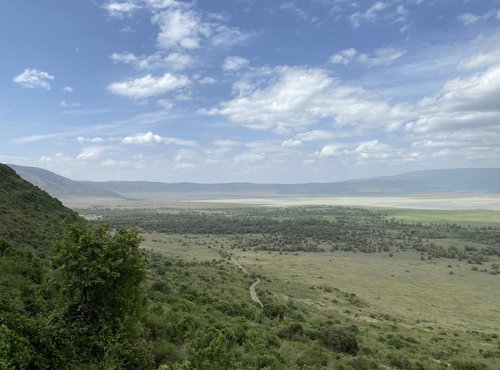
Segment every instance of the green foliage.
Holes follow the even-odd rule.
[[[194,368],[210,370],[229,369],[235,368],[236,362],[235,354],[231,351],[233,344],[232,339],[230,335],[222,330],[217,329],[212,326],[205,329],[194,333],[194,339],[188,344],[188,356]]]
[[[52,282],[59,293],[56,319],[58,323],[64,323],[66,339],[74,348],[78,348],[78,360],[84,363],[104,361],[106,368],[135,368],[148,362],[148,353],[145,343],[141,338],[142,328],[137,323],[137,318],[143,307],[143,296],[141,292],[141,285],[145,276],[144,263],[139,247],[141,240],[138,234],[124,229],[119,229],[112,233],[107,226],[96,228],[90,228],[81,223],[69,227],[63,240],[55,247],[52,259]]]
[[[324,346],[329,349],[335,352],[345,353],[353,355],[356,355],[359,349],[357,338],[357,327],[338,327],[327,324],[320,329],[319,334],[319,339]]]
[[[305,331],[303,327],[300,323],[293,323],[288,325],[279,331],[278,336],[283,339],[299,341],[304,339],[305,333]]]
[[[144,264],[139,246],[142,239],[137,233],[120,228],[111,234],[109,227],[105,226],[93,229],[79,223],[69,227],[64,239],[55,247],[52,259],[52,265],[54,270],[53,282],[61,293],[61,297],[66,311],[64,314],[74,322],[76,321],[89,325],[100,322],[106,322],[111,325],[116,325],[131,315],[136,315],[142,306],[142,297],[140,285],[144,279],[145,275]]]
[[[30,363],[33,356],[33,351],[28,340],[8,328],[5,324],[0,324],[0,369],[22,369],[27,368]]]

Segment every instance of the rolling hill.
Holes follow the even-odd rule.
[[[69,197],[81,197],[138,198],[143,199],[163,197],[190,197],[214,195],[219,196],[294,196],[371,195],[407,195],[452,193],[459,194],[500,194],[500,168],[483,168],[428,170],[411,172],[397,175],[327,183],[283,184],[225,183],[206,184],[185,182],[181,183],[170,183],[139,181],[109,181],[103,182],[73,181],[43,169],[32,167],[12,166],[23,178],[31,182],[55,196],[63,199]]]
[[[86,182],[88,184],[96,184],[110,191],[126,196],[141,197],[158,196],[163,194],[178,195],[227,195],[238,196],[261,195],[293,195],[316,196],[339,195],[404,195],[451,193],[500,194],[500,168],[472,168],[470,169],[455,169],[416,171],[399,175],[326,183],[286,184],[223,183],[215,184],[185,183],[170,183],[135,181],[114,181],[94,183]]]

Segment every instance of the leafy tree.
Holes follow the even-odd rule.
[[[73,347],[73,360],[78,359],[83,363],[98,363],[105,364],[106,368],[144,368],[148,361],[148,354],[141,337],[141,328],[137,320],[143,306],[143,297],[141,291],[141,284],[145,277],[144,263],[139,246],[142,239],[137,233],[122,228],[112,232],[108,226],[91,228],[82,223],[69,226],[63,240],[56,246],[52,257],[53,273],[52,281],[60,294],[54,320],[56,325],[64,325],[60,332]]]
[[[228,369],[235,368],[236,364],[236,360],[233,352],[232,351],[232,338],[228,338],[228,334],[212,326],[211,327],[195,333],[194,338],[188,347],[188,358],[196,369],[216,370],[221,369]]]

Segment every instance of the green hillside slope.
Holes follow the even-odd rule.
[[[0,164],[0,239],[3,239],[16,246],[29,246],[39,250],[47,248],[62,235],[64,221],[76,221],[78,216],[75,212],[63,206],[61,202],[20,177],[14,170],[4,164]]]

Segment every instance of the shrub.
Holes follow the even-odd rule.
[[[357,331],[357,326],[345,327],[335,327],[327,325],[320,330],[319,334],[319,338],[322,344],[327,348],[335,352],[348,353],[346,354],[356,355],[359,349],[358,342],[356,337]]]

